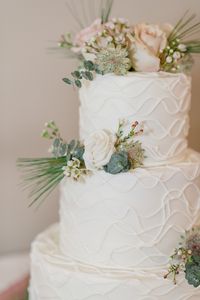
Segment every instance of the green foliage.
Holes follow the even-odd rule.
[[[89,61],[85,60],[84,62],[84,66],[86,70],[90,71],[94,71],[95,70],[95,66],[93,62],[91,61]]]
[[[81,161],[83,161],[84,148],[84,144],[83,146],[79,141],[73,140],[68,144],[67,145],[67,149],[66,153],[67,161],[71,160],[74,157],[80,160]]]
[[[102,24],[108,22],[111,12],[113,4],[113,0],[106,0],[105,6],[102,6],[101,9],[101,16]]]
[[[39,200],[39,199],[44,200],[51,192],[60,182],[64,177],[62,168],[66,165],[67,161],[66,160],[66,156],[62,157],[54,158],[24,158],[18,159],[17,164],[18,168],[22,171],[22,176],[24,184],[23,184],[25,189],[30,189],[30,193],[29,195],[32,200],[29,206],[31,206]]]
[[[58,128],[54,121],[51,121],[45,124],[45,128],[42,132],[41,136],[43,137],[52,140],[50,139],[60,138],[60,133]]]
[[[131,169],[131,164],[128,157],[128,153],[124,151],[120,151],[122,152],[117,152],[113,154],[109,162],[105,167],[104,165],[104,170],[108,173],[113,174],[117,174],[122,172],[126,172]]]
[[[185,277],[189,284],[195,286],[193,287],[197,287],[200,286],[200,256],[194,255],[190,258],[192,259],[186,263],[185,270]]]
[[[99,74],[103,74],[101,70],[99,70],[99,66],[91,61],[89,60],[84,60],[81,64],[78,69],[71,73],[72,77],[71,79],[69,78],[63,78],[63,80],[66,84],[71,85],[73,85],[79,88],[83,87],[82,86],[82,84],[81,80],[83,79],[91,81],[94,79],[94,73]]]
[[[63,78],[63,80],[66,84],[71,85],[73,84],[73,81],[67,78]]]
[[[177,23],[169,35],[168,40],[168,45],[160,55],[161,63],[161,70],[168,72],[183,72],[185,73],[190,72],[193,64],[193,60],[190,54],[200,53],[200,40],[194,38],[195,34],[200,33],[200,22],[195,22],[196,14],[188,15],[189,11],[187,11],[181,19]]]
[[[67,145],[65,142],[64,144],[60,138],[56,138],[53,142],[52,144],[51,151],[52,155],[56,157],[61,157],[66,155]]]
[[[66,155],[67,145],[63,140],[61,137],[60,132],[55,122],[53,121],[51,121],[45,124],[45,128],[42,133],[42,137],[52,140],[53,139],[52,145],[50,149],[51,154],[56,157],[61,157],[65,155]]]
[[[200,32],[200,22],[195,22],[196,14],[191,14],[193,15],[188,16],[189,11],[186,11],[186,12],[183,16],[177,23],[170,34],[167,41],[172,42],[175,40],[180,40],[180,39],[184,41],[188,36],[192,36],[195,34]]]

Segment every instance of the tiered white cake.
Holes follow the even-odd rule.
[[[187,142],[187,137],[189,126],[189,113],[191,97],[191,79],[182,74],[154,73],[132,73],[126,76],[117,76],[111,75],[99,76],[92,82],[80,89],[80,133],[82,140],[96,129],[109,129],[115,132],[120,118],[143,123],[144,134],[138,138],[146,152],[145,166],[123,174],[113,175],[100,171],[86,177],[84,182],[78,182],[68,179],[61,184],[61,192],[60,224],[52,227],[40,235],[33,243],[31,256],[32,262],[30,292],[30,300],[159,300],[200,300],[200,289],[189,286],[181,274],[176,287],[170,279],[163,280],[163,276],[166,271],[169,256],[176,246],[182,233],[198,223],[200,215],[200,155],[192,150],[188,149]]]

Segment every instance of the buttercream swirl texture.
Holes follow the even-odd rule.
[[[83,182],[75,183],[70,179],[63,183],[60,213],[60,227],[61,249],[63,253],[77,260],[94,265],[124,268],[153,268],[167,265],[171,251],[175,248],[182,233],[190,228],[200,220],[200,156],[195,152],[189,150],[186,162],[160,167],[138,168],[132,172],[120,174],[114,176],[103,172],[97,172]]]
[[[176,300],[199,300],[200,290],[192,287],[188,285],[182,276],[179,277],[179,281],[177,286],[173,285],[170,279],[163,280],[163,275],[165,271],[161,269],[156,271],[152,270],[140,272],[135,271],[131,272],[126,270],[95,268],[89,265],[79,263],[63,255],[59,249],[59,231],[57,226],[55,226],[39,236],[33,244],[32,249],[32,268],[31,285],[29,289],[31,300],[110,300],[167,300],[171,299]]]
[[[189,114],[191,98],[191,79],[183,74],[171,74],[162,72],[158,73],[133,73],[126,76],[117,76],[110,74],[103,76],[99,75],[93,82],[86,84],[80,90],[80,136],[83,140],[91,133],[99,129],[107,129],[116,132],[120,118],[131,121],[138,121],[143,124],[144,130],[144,134],[137,138],[142,142],[142,145],[146,152],[146,156],[145,165],[152,165],[165,163],[167,161],[181,160],[188,145],[187,138],[189,126]]]
[[[200,219],[200,154],[188,148],[187,138],[189,126],[189,114],[191,95],[191,79],[183,74],[159,73],[133,73],[126,76],[100,75],[92,82],[80,88],[80,135],[83,140],[88,140],[89,135],[88,149],[92,149],[93,157],[87,156],[88,165],[97,164],[99,166],[110,158],[110,150],[113,145],[113,138],[107,136],[105,132],[90,139],[97,130],[108,130],[115,133],[121,118],[131,122],[138,121],[144,128],[144,134],[136,137],[142,144],[146,156],[143,167],[137,168],[129,172],[112,175],[103,171],[95,170],[82,181],[76,182],[68,178],[61,183],[60,222],[37,237],[32,246],[31,257],[31,267],[30,300],[159,300],[200,300],[200,288],[195,289],[187,284],[183,274],[179,276],[176,287],[169,278],[164,280],[163,276],[167,269],[168,259],[180,238],[181,234],[198,224]],[[97,143],[101,137],[101,144]]]

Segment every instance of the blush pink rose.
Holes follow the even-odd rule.
[[[162,50],[166,47],[167,43],[167,36],[166,32],[161,29],[158,25],[151,25],[143,23],[141,24],[137,24],[134,28],[134,36],[131,41],[131,49],[130,54],[132,61],[134,67],[136,71],[151,72],[155,72],[159,71],[160,67],[160,62],[159,55]]]
[[[74,42],[74,46],[72,50],[75,52],[77,52],[81,51],[85,44],[85,43],[90,41],[92,37],[93,37],[98,33],[102,31],[103,27],[103,26],[101,23],[101,19],[96,19],[90,26],[85,28],[78,33],[77,34],[75,37]]]

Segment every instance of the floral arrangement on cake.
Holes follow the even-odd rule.
[[[24,172],[24,180],[25,186],[31,190],[30,197],[34,197],[30,205],[34,204],[40,198],[44,199],[60,182],[65,177],[70,177],[75,180],[84,179],[84,176],[88,175],[96,170],[102,170],[113,175],[135,169],[136,168],[142,166],[144,158],[144,150],[141,144],[135,137],[143,133],[143,129],[137,129],[139,125],[138,122],[134,122],[129,130],[127,129],[128,123],[124,120],[119,122],[118,129],[116,133],[104,129],[93,132],[84,142],[78,140],[74,140],[67,142],[61,137],[60,132],[54,121],[45,124],[45,128],[42,133],[42,137],[52,140],[52,144],[49,150],[53,157],[41,158],[32,158],[28,159],[24,158],[18,160],[18,165]]]
[[[110,14],[112,9],[113,0],[102,1],[101,14],[88,26],[84,27],[83,23],[76,19],[77,22],[81,24],[82,29],[75,35],[70,34],[62,35],[59,45],[61,48],[66,49],[69,56],[77,58],[80,62],[79,68],[71,73],[71,77],[62,79],[68,84],[74,85],[80,88],[82,85],[82,79],[92,81],[95,74],[102,74],[113,73],[117,75],[124,75],[130,72],[157,72],[161,71],[170,72],[186,72],[190,70],[193,63],[192,54],[200,53],[200,39],[195,39],[195,34],[200,32],[200,22],[195,21],[195,14],[189,15],[188,10],[175,26],[168,24],[161,24],[163,25],[145,23],[131,24],[126,20],[122,18],[110,18]],[[76,16],[75,1],[72,1],[67,4],[73,16]]]
[[[182,241],[180,242],[178,247],[174,251],[170,258],[170,262],[168,272],[164,277],[165,279],[172,274],[174,284],[178,283],[176,277],[181,273],[185,273],[185,278],[189,284],[195,287],[200,286],[200,226],[197,226],[186,232],[185,235],[181,236]]]

